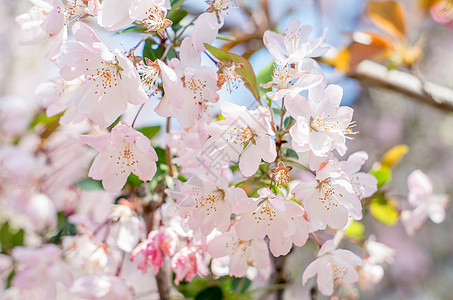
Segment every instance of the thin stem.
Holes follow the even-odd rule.
[[[118,266],[115,276],[119,276],[121,272],[125,259],[126,256],[124,251],[122,251],[122,259],[119,265]]]
[[[283,132],[283,128],[284,116],[286,112],[286,110],[284,104],[284,97],[282,100],[281,112],[280,119],[280,124],[279,131]]]
[[[194,17],[191,22],[184,27],[179,34],[175,36],[175,41],[179,39],[188,27],[193,24],[198,17]]]
[[[139,114],[144,106],[144,104],[142,104],[137,112],[131,125],[132,129],[133,128],[137,119]]]
[[[204,51],[204,52],[208,57],[208,58],[212,59],[210,60],[213,61],[217,66],[218,61],[217,61],[213,58],[211,57],[207,51]]]
[[[169,174],[171,177],[175,177],[176,173],[175,167],[172,163],[172,157],[170,149],[167,145],[165,151],[168,167],[169,165]],[[171,117],[167,117],[166,129],[166,133],[169,134],[170,130],[170,127]]]
[[[308,172],[313,173],[311,174],[316,175],[314,171],[310,170],[311,169],[303,165],[297,161],[287,158],[283,158],[283,161],[288,162],[292,164],[294,164]]]
[[[270,179],[270,186],[269,188],[272,192],[272,187],[274,179],[274,175],[272,175]]]
[[[319,239],[315,233],[311,233],[312,236],[315,240],[320,248],[322,247],[322,244]]]
[[[168,46],[166,47],[164,52],[161,58],[160,59],[162,62],[168,53],[171,47],[170,45],[166,45]]]

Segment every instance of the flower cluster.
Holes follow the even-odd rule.
[[[0,215],[2,238],[7,231],[9,244],[0,244],[0,278],[9,285],[0,285],[0,293],[37,299],[133,299],[154,290],[165,293],[161,285],[172,278],[176,288],[199,276],[270,277],[274,261],[310,241],[320,247],[317,258],[304,270],[302,284],[316,275],[319,292],[331,296],[340,284],[379,282],[383,262],[390,262],[394,252],[384,245],[369,239],[362,247],[369,255],[362,258],[348,250],[338,249],[339,241],[350,224],[361,220],[363,207],[378,190],[377,177],[360,170],[369,157],[363,150],[342,159],[357,132],[351,107],[341,105],[343,88],[329,83],[316,59],[331,49],[324,43],[327,29],[317,39],[309,39],[312,28],[292,19],[283,35],[267,30],[263,37],[264,45],[274,60],[270,81],[257,84],[253,68],[246,58],[212,46],[225,22],[223,14],[236,7],[232,1],[222,0],[207,1],[206,11],[187,24],[180,22],[188,12],[178,9],[179,1],[159,0],[31,0],[35,6],[15,19],[24,31],[24,44],[46,43],[46,56],[58,68],[58,76],[40,84],[34,92],[47,116],[35,107],[28,107],[22,99],[11,98],[0,104],[0,130],[6,134],[0,137],[0,210],[9,212]],[[444,220],[447,196],[433,194],[432,182],[422,171],[415,171],[408,178],[410,210],[402,210],[402,222],[411,235],[428,217],[438,224]],[[116,31],[126,29],[145,36],[136,46],[128,50],[112,49],[97,36],[97,30]],[[159,124],[166,121],[166,135],[159,141],[154,139],[161,126],[137,127],[136,121],[144,106],[153,107]],[[231,93],[242,83],[252,92],[248,95],[253,104],[246,106],[222,100],[224,89]],[[157,288],[149,283],[156,277]],[[141,45],[143,56],[136,54]]]

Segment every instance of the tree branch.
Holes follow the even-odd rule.
[[[453,90],[443,86],[429,82],[424,82],[416,76],[406,72],[395,70],[389,70],[383,65],[367,60],[365,60],[358,65],[355,69],[350,71],[347,75],[352,78],[356,79],[368,86],[389,89],[411,97],[423,103],[425,103],[440,109],[453,112]]]

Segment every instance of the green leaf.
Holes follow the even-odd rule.
[[[157,146],[153,148],[156,152],[158,156],[157,166],[159,167],[162,163],[163,164],[167,165],[167,162],[165,149]]]
[[[9,224],[8,222],[5,222],[0,229],[0,243],[2,247],[2,251],[6,253],[11,244],[11,235],[10,231]]]
[[[102,190],[104,190],[102,185],[102,181],[100,180],[95,180],[91,178],[87,177],[87,178],[81,180],[76,183],[76,185],[80,187],[81,189],[89,191]]]
[[[161,58],[164,53],[164,49],[153,39],[152,38],[148,38],[145,42],[143,52],[143,57],[146,57],[151,60],[154,61]]]
[[[189,282],[185,282],[185,281],[181,282],[176,288],[184,297],[188,298],[192,298],[208,287],[210,286],[210,284],[206,278],[195,278],[195,279]]]
[[[370,205],[370,211],[373,216],[379,221],[384,224],[388,226],[392,226],[397,223],[399,218],[399,214],[396,208],[396,202],[393,200],[384,198],[384,195],[378,195],[378,197],[374,198]]]
[[[151,126],[147,127],[143,127],[136,130],[144,134],[147,138],[151,140],[154,137],[160,132],[161,126]]]
[[[180,9],[181,10],[172,10],[167,14],[166,18],[172,21],[173,22],[172,27],[173,27],[179,24],[179,22],[183,19],[188,15],[188,11]]]
[[[132,173],[128,176],[126,183],[127,184],[134,186],[139,186],[144,183],[143,182],[138,176]]]
[[[55,122],[58,122],[62,114],[62,113],[49,117],[47,116],[46,112],[44,112],[36,116],[30,125],[30,128],[34,128],[35,126],[39,124],[48,125]]]
[[[346,236],[361,239],[359,240],[364,240],[365,238],[365,228],[363,224],[359,222],[355,221],[352,221],[348,228],[347,228],[345,232]]]
[[[288,148],[286,152],[286,157],[291,158],[295,158],[296,160],[299,159],[297,152],[292,149]]]
[[[141,26],[137,25],[133,25],[123,30],[117,32],[117,34],[120,34],[132,32],[138,32],[142,33],[147,31],[147,29]]]
[[[374,176],[377,180],[377,187],[381,187],[392,179],[392,172],[390,168],[388,166],[377,164],[370,172],[370,174]]]
[[[226,63],[232,60],[235,64],[242,63],[244,67],[236,69],[236,71],[242,78],[244,82],[246,87],[248,88],[261,106],[260,95],[258,91],[257,80],[255,74],[251,65],[247,59],[241,56],[221,50],[205,43],[204,45],[209,52],[222,62]]]
[[[236,278],[235,276],[232,281],[232,290],[236,292],[241,294],[245,292],[250,287],[251,283],[251,281],[246,277],[240,278]]]
[[[205,289],[199,293],[195,296],[195,300],[220,300],[224,299],[222,291],[218,286],[212,286]]]
[[[295,123],[295,119],[291,117],[287,117],[284,121],[284,125],[285,129],[291,128]]]
[[[172,10],[176,10],[183,4],[184,0],[171,0],[171,8],[170,13]]]
[[[265,89],[259,86],[261,84],[265,84],[271,81],[272,81],[272,77],[273,73],[274,63],[271,63],[265,67],[261,70],[257,76],[257,78],[258,90],[261,97],[262,97],[268,92],[272,91],[272,88]]]
[[[6,280],[6,289],[10,288],[12,283],[12,281],[16,273],[16,271],[14,267],[13,269],[8,276]]]
[[[22,229],[17,230],[17,231],[11,228],[8,221],[7,221],[1,226],[0,231],[0,240],[1,248],[3,253],[7,253],[11,251],[14,247],[24,245],[24,230]]]

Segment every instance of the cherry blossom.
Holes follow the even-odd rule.
[[[214,12],[216,15],[218,20],[222,23],[223,23],[223,18],[221,12],[224,11],[228,10],[230,8],[234,8],[233,0],[210,0],[208,1],[204,1],[211,7],[206,11],[210,12]]]
[[[199,16],[195,22],[192,35],[191,36],[191,40],[195,49],[199,52],[205,51],[206,49],[203,43],[211,44],[215,39],[217,35],[219,30],[223,24],[223,18],[221,18],[219,24],[216,14],[212,13],[204,13]]]
[[[74,294],[85,299],[113,300],[133,300],[133,295],[132,290],[128,287],[122,279],[116,276],[94,275],[82,277],[77,279],[71,287],[70,291]]]
[[[414,170],[409,176],[407,182],[409,190],[408,199],[410,205],[415,207],[412,211],[408,210],[403,210],[401,217],[402,222],[405,227],[408,234],[413,235],[417,229],[419,229],[428,217],[435,223],[438,224],[444,221],[446,213],[445,214],[445,209],[449,201],[448,195],[433,194],[433,187],[431,179],[426,174],[419,170]]]
[[[135,130],[126,123],[122,121],[113,128],[110,134],[100,135],[89,135],[81,136],[81,141],[96,149],[99,153],[96,157],[91,167],[88,175],[94,179],[101,180],[104,187],[107,191],[116,192],[122,188],[131,172],[135,174],[143,181],[147,181],[152,179],[157,169],[155,162],[158,160],[157,154],[151,146],[149,139],[139,132]]]
[[[176,117],[179,122],[185,129],[195,125],[197,122],[202,121],[206,122],[207,117],[210,115],[208,109],[210,103],[214,103],[218,101],[217,89],[218,91],[217,82],[217,74],[213,68],[206,66],[200,66],[195,69],[186,69],[184,73],[184,101],[180,109],[176,109]]]
[[[282,65],[289,64],[299,64],[304,62],[304,60],[311,60],[311,57],[316,57],[324,55],[328,51],[330,50],[330,47],[322,44],[328,31],[325,29],[321,37],[318,38],[309,42],[307,40],[312,31],[312,27],[308,25],[300,27],[300,23],[297,19],[293,19],[289,24],[283,36],[269,30],[264,33],[263,39],[265,45],[278,64]]]
[[[235,104],[227,102],[223,102],[220,106],[223,115],[226,119],[209,125],[208,130],[212,137],[205,143],[205,149],[212,149],[211,155],[215,153],[223,153],[228,157],[230,161],[234,161],[239,157],[239,168],[242,174],[247,177],[252,176],[258,169],[261,160],[272,162],[275,160],[276,154],[275,143],[271,136],[274,135],[269,122],[270,118],[269,111],[263,107],[259,107],[253,111],[249,110],[243,106],[239,106]]]
[[[57,285],[62,285],[68,288],[72,285],[73,280],[72,275],[65,264],[61,260],[61,250],[55,244],[45,244],[42,248],[22,247],[14,247],[12,257],[17,265],[16,272],[12,282],[12,286],[17,288],[24,293],[28,293],[42,295],[42,299],[56,299],[56,295]]]
[[[269,246],[271,251],[274,256],[285,255],[290,251],[293,242],[298,246],[302,246],[308,238],[308,223],[304,217],[304,209],[296,202],[284,199],[281,195],[273,194],[268,188],[263,188],[257,191],[260,197],[252,200],[244,199],[238,207],[241,217],[238,222],[236,228],[236,232],[239,239],[246,241],[253,239],[262,239],[267,235],[270,241]]]
[[[135,212],[131,207],[130,203],[121,198],[118,205],[113,205],[113,208],[111,212],[110,217],[114,223],[112,225],[110,229],[109,238],[111,240],[110,244],[115,244],[118,248],[126,252],[131,252],[135,247],[138,243],[144,234],[145,227]]]
[[[69,265],[75,270],[79,270],[89,273],[97,274],[110,273],[114,273],[120,260],[119,253],[107,245],[100,242],[96,242],[93,237],[87,234],[82,234],[72,237],[65,237],[63,240],[62,247],[65,251],[65,258]]]
[[[355,266],[363,266],[364,264],[363,260],[355,254],[350,251],[342,249],[336,249],[333,240],[330,240],[325,242],[318,253],[318,258],[307,266],[304,272],[302,281],[304,286],[308,279],[316,275],[317,275],[317,285],[322,294],[327,295],[332,295],[334,291],[334,282],[338,280],[345,282],[352,283],[358,281],[359,275],[355,269]]]
[[[207,251],[214,259],[214,265],[217,258],[227,257],[228,263],[228,274],[231,276],[242,277],[247,275],[249,267],[253,266],[260,270],[266,270],[270,265],[270,260],[267,245],[263,239],[240,240],[235,233],[233,228],[229,231],[221,234],[213,238],[208,244]]]
[[[60,120],[60,124],[67,124],[73,121],[77,123],[86,118],[86,115],[80,114],[78,116],[76,107],[70,105],[75,91],[84,83],[84,78],[80,77],[69,81],[64,80],[60,77],[57,77],[41,84],[36,88],[35,93],[40,101],[40,105],[45,108],[48,116],[53,116],[67,110],[64,116]]]
[[[153,274],[156,275],[163,264],[163,259],[174,255],[176,248],[176,244],[178,240],[178,237],[174,231],[170,228],[161,227],[159,230],[154,230],[149,233],[147,239],[139,244],[131,253],[131,261],[137,261],[138,269],[142,270],[145,274],[151,264]]]
[[[32,230],[38,232],[40,232],[46,229],[53,229],[57,225],[56,214],[56,209],[54,204],[50,198],[47,195],[38,193],[31,193],[13,197],[9,199],[10,204],[10,208],[26,216],[29,221],[27,225],[28,230]]]
[[[271,171],[273,174],[273,179],[278,187],[287,186],[287,185],[291,179],[288,173],[292,170],[292,166],[285,166],[285,165],[281,160],[278,164],[278,167],[271,169]]]
[[[48,58],[53,58],[59,53],[62,42],[67,38],[67,33],[64,25],[65,23],[65,17],[61,10],[63,4],[61,0],[32,0],[33,5],[27,12],[16,17],[16,21],[21,27],[23,31],[23,35],[20,42],[26,45],[34,45],[45,42],[48,42]]]
[[[62,52],[57,58],[57,64],[60,68],[60,74],[64,80],[70,81],[83,76],[85,77],[84,83],[74,92],[72,105],[76,107],[77,112],[87,117],[100,126],[104,128],[113,123],[126,109],[128,103],[137,105],[145,103],[148,98],[141,84],[139,76],[131,61],[118,51],[112,52],[98,39],[93,30],[83,23],[78,22],[73,25],[73,33],[76,41],[69,41],[64,43]]]
[[[188,245],[177,252],[173,257],[171,261],[171,266],[176,275],[174,281],[177,286],[181,280],[191,281],[199,271],[199,268],[202,263],[202,259],[198,249],[194,246]]]
[[[172,23],[171,21],[165,18],[167,11],[171,8],[169,0],[150,0],[146,1],[128,0],[103,0],[98,15],[98,23],[106,29],[111,31],[121,29],[127,27],[135,21],[142,23],[148,31],[156,31],[161,36],[163,36],[165,28],[169,27]]]
[[[16,96],[11,95],[11,96],[0,97],[0,131],[4,134],[10,136],[15,136],[24,133],[28,128],[32,120],[35,110],[34,104],[32,102]]]
[[[181,108],[184,98],[184,90],[182,82],[173,69],[160,60],[152,61],[145,57],[146,64],[142,64],[137,67],[139,71],[143,85],[148,88],[149,94],[153,94],[157,93],[157,80],[160,76],[162,78],[162,82],[164,94],[159,104],[155,110],[160,116],[167,117],[174,115],[173,110]]]
[[[240,83],[243,82],[241,75],[236,72],[236,69],[240,69],[244,67],[242,63],[234,63],[232,59],[226,63],[218,62],[217,65],[219,69],[218,74],[218,81],[217,86],[220,88],[225,85],[227,90],[231,93],[233,89],[237,89]]]
[[[315,175],[311,177],[306,177],[292,190],[295,195],[296,199],[300,199],[309,216],[310,224],[310,231],[315,231],[321,229],[325,229],[327,225],[335,229],[339,229],[343,228],[347,225],[349,215],[351,215],[356,219],[362,218],[362,208],[359,200],[353,189],[349,178],[341,169],[341,164],[333,160],[319,158],[312,156],[310,163],[310,168],[315,171]]]
[[[216,183],[211,181],[205,181],[193,175],[186,183],[179,183],[176,191],[169,191],[171,197],[176,199],[176,204],[182,208],[184,215],[188,215],[188,226],[195,231],[199,230],[205,237],[215,228],[223,233],[228,230],[230,223],[230,218],[234,207],[240,199],[245,198],[246,194],[244,190],[239,188],[228,188],[225,183],[220,182]]]
[[[264,88],[270,88],[272,87],[278,90],[274,92],[269,92],[265,94],[272,100],[279,100],[288,95],[294,96],[304,90],[312,88],[322,83],[324,77],[320,75],[314,75],[310,74],[306,71],[301,71],[291,67],[287,64],[284,66],[275,66],[273,70],[273,74],[272,81],[260,86]]]
[[[184,91],[184,100],[181,108],[170,108],[173,114],[184,129],[189,128],[199,123],[207,122],[209,115],[209,105],[218,101],[219,97],[217,93],[219,89],[217,85],[218,80],[216,72],[214,68],[207,66],[201,66],[201,59],[200,54],[192,43],[192,37],[188,37],[183,40],[180,49],[180,59],[174,58],[171,60],[169,66],[173,68],[178,76],[183,79]]]
[[[359,172],[361,167],[368,159],[368,155],[365,151],[360,151],[352,154],[348,157],[347,161],[340,162],[342,171],[344,171],[349,177],[354,191],[359,198],[360,199],[372,196],[377,190],[377,179],[369,173]]]
[[[305,152],[309,150],[318,156],[324,156],[335,148],[340,155],[344,155],[347,149],[345,143],[347,138],[352,139],[348,134],[356,134],[352,130],[355,124],[351,122],[353,111],[350,107],[343,106],[339,106],[340,104],[343,92],[341,87],[334,85],[330,85],[326,89],[322,98],[317,100],[320,102],[311,101],[300,95],[296,95],[292,97],[286,97],[285,104],[291,116],[296,120],[296,124],[290,128],[290,132],[292,139],[292,147],[298,152]]]

